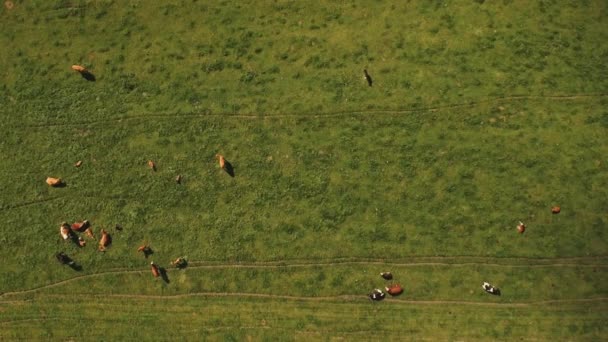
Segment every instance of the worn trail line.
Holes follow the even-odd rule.
[[[0,206],[0,212],[8,210],[20,208],[33,205],[39,204],[64,198],[66,196],[56,196],[58,197],[53,197],[36,200],[29,201],[10,205],[4,205]]]
[[[538,259],[516,258],[512,258],[515,260],[522,260],[533,261],[542,260],[543,262],[552,261],[558,261],[555,263],[543,263],[516,264],[477,262],[428,262],[424,261],[416,262],[401,262],[385,261],[381,259],[364,259],[356,260],[331,259],[323,261],[315,260],[312,263],[305,260],[299,260],[299,263],[289,263],[278,261],[269,262],[216,264],[203,262],[191,261],[187,269],[215,269],[238,268],[268,268],[275,269],[282,268],[315,267],[346,265],[379,265],[408,267],[441,266],[463,267],[470,266],[507,267],[527,267],[531,268],[554,267],[608,267],[607,263],[602,264],[600,263],[590,264],[567,262],[568,261],[591,261],[602,260],[604,257],[576,257],[574,258]],[[53,283],[44,285],[30,289],[0,293],[0,297],[32,293],[45,289],[62,285],[82,279],[89,278],[99,277],[110,274],[147,273],[151,271],[148,268],[144,269],[113,269],[96,273],[77,276]],[[470,260],[472,257],[418,257],[422,260],[426,259],[443,260]],[[173,269],[168,269],[167,272],[176,272],[179,270]]]
[[[501,266],[531,266],[538,265],[549,266],[558,264],[577,265],[604,265],[608,260],[608,255],[576,257],[546,258],[524,257],[486,257],[463,255],[456,255],[454,256],[408,256],[397,259],[366,258],[350,257],[339,257],[320,259],[313,258],[305,259],[287,259],[252,262],[240,262],[228,263],[205,261],[199,261],[193,260],[188,263],[194,265],[267,265],[288,266],[296,264],[317,265],[333,265],[343,263],[380,263],[390,265],[416,265],[425,262],[443,261],[443,263],[451,265],[460,264],[494,265]],[[451,263],[447,263],[450,260],[456,261]],[[513,262],[524,262],[519,264]],[[505,263],[498,263],[503,260]]]
[[[608,96],[608,94],[600,93],[596,94],[551,95],[519,95],[498,97],[464,103],[422,107],[418,108],[365,110],[339,111],[319,113],[310,113],[264,114],[245,114],[213,113],[209,112],[180,114],[174,113],[151,113],[140,115],[133,115],[116,118],[64,123],[49,123],[26,125],[19,125],[9,126],[12,128],[41,128],[75,126],[82,126],[98,124],[120,123],[132,120],[147,119],[155,119],[159,120],[164,119],[197,118],[214,117],[244,119],[262,119],[285,118],[326,118],[346,116],[372,114],[376,116],[383,115],[398,115],[419,112],[434,112],[445,109],[450,109],[472,107],[484,104],[496,102],[506,102],[526,100],[576,100]]]
[[[334,302],[338,301],[343,302],[368,302],[369,298],[365,295],[346,295],[324,296],[300,296],[273,294],[268,294],[241,292],[192,292],[187,294],[165,295],[148,295],[126,294],[104,294],[100,295],[94,294],[45,294],[44,297],[68,298],[79,297],[143,299],[147,300],[152,299],[179,299],[193,297],[238,297],[291,300],[300,301],[327,302]],[[538,305],[567,304],[565,303],[594,303],[608,301],[608,297],[599,297],[595,298],[560,299],[554,300],[543,300],[524,302],[509,303],[487,302],[455,300],[416,300],[393,298],[389,298],[383,302],[389,303],[410,304],[418,305],[422,304],[429,305],[445,305],[447,304],[470,305],[492,307],[526,307]]]

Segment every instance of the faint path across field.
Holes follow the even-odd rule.
[[[458,267],[471,266],[536,268],[549,267],[589,267],[608,268],[608,256],[571,257],[567,258],[529,258],[521,257],[505,258],[461,256],[435,256],[431,257],[413,257],[404,259],[400,261],[393,260],[345,258],[327,259],[295,259],[287,261],[248,262],[226,263],[198,261],[190,261],[187,269],[198,269],[259,268],[274,269],[304,267],[316,267],[346,265],[377,265],[407,267],[442,266]],[[62,285],[82,279],[98,277],[110,274],[133,274],[150,272],[149,268],[141,269],[122,269],[111,269],[101,272],[77,276],[53,283],[25,290],[13,291],[0,293],[0,298],[8,296],[32,293],[45,289]],[[167,270],[173,272],[178,270]]]
[[[151,119],[161,120],[161,119],[198,118],[213,117],[251,119],[294,118],[317,118],[362,115],[371,114],[376,116],[381,115],[397,115],[420,112],[434,112],[445,109],[474,107],[479,105],[491,103],[501,103],[528,100],[566,100],[568,101],[595,98],[607,97],[608,94],[598,93],[594,94],[576,94],[554,95],[523,95],[503,96],[456,104],[451,104],[423,107],[416,107],[390,110],[392,109],[382,110],[383,109],[341,111],[312,113],[258,114],[202,113],[179,114],[173,113],[148,113],[140,115],[132,115],[111,119],[105,119],[75,122],[47,122],[39,124],[29,125],[16,125],[11,128],[41,128],[74,126],[84,126],[98,124],[107,125],[125,123],[132,120]]]
[[[148,300],[153,299],[179,299],[193,297],[234,297],[257,298],[289,300],[320,302],[353,302],[370,301],[366,295],[346,295],[324,296],[299,296],[276,294],[268,294],[241,292],[190,292],[190,293],[170,295],[150,295],[128,294],[80,294],[76,293],[64,294],[45,294],[41,297],[48,298],[67,298],[84,297],[88,299],[119,298]],[[394,298],[388,298],[383,302],[396,304],[425,305],[444,305],[448,304],[463,305],[469,305],[491,307],[526,307],[538,305],[545,305],[575,303],[595,303],[608,301],[608,297],[597,297],[595,298],[567,299],[544,300],[521,302],[504,302],[500,303],[496,302],[467,301],[457,300],[414,300]]]
[[[66,196],[56,196],[58,197],[53,197],[35,200],[19,203],[13,204],[9,204],[0,206],[0,212],[7,210],[13,209],[20,208],[33,205],[40,204],[47,202],[52,201],[62,198]]]

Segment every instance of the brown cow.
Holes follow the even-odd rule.
[[[152,248],[148,245],[141,245],[137,250],[138,252],[142,252],[143,253],[145,258],[146,258],[150,255],[154,253],[153,252]]]
[[[53,186],[54,187],[62,185],[63,182],[61,178],[47,177],[46,182],[49,186]]]
[[[99,243],[99,251],[105,251],[107,246],[111,243],[111,236],[104,230],[106,229],[102,229],[101,232],[102,235],[100,240]]]
[[[392,296],[397,296],[403,293],[403,288],[398,284],[394,284],[389,287],[386,287],[385,289],[387,293],[388,293]]]
[[[71,229],[75,231],[82,232],[84,232],[90,225],[88,220],[84,220],[84,221],[74,223],[71,225]]]
[[[184,268],[187,266],[187,262],[185,258],[181,257],[180,257],[175,260],[176,261],[171,262],[171,265],[177,268]]]
[[[152,260],[151,265],[151,271],[154,277],[156,278],[160,276],[160,272],[158,267]]]
[[[156,171],[156,165],[154,161],[150,160],[148,160],[147,165],[148,163],[148,167],[154,171]]]
[[[71,236],[70,226],[65,222],[63,222],[60,227],[60,233],[62,237],[64,240],[68,240]]]
[[[517,224],[517,229],[520,234],[524,233],[526,228],[526,227],[523,222],[520,221],[518,225]]]
[[[560,213],[561,209],[559,206],[553,206],[551,210],[553,214],[557,214]]]

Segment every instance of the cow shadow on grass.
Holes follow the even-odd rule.
[[[234,167],[233,166],[229,161],[225,161],[224,169],[226,173],[230,175],[231,177],[235,177]]]
[[[147,258],[155,253],[154,252],[152,249],[153,248],[148,247],[142,250],[143,253],[145,258]]]
[[[82,77],[88,81],[95,82],[96,80],[96,79],[95,75],[88,71],[84,71],[80,73]]]
[[[75,271],[79,271],[78,272],[82,271],[82,266],[77,263],[70,257],[63,252],[60,252],[55,254],[55,258],[63,265],[67,265],[68,266]]]
[[[170,280],[168,276],[167,270],[163,267],[159,267],[159,271],[161,278],[165,283],[169,284],[170,282]]]

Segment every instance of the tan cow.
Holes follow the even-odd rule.
[[[91,228],[90,227],[85,230],[85,234],[90,238],[94,240],[96,239],[93,233]]]
[[[87,69],[84,67],[80,65],[72,65],[71,69],[78,72],[81,73],[87,72]]]
[[[225,164],[226,162],[224,156],[220,155],[221,154],[216,154],[215,158],[216,157],[218,159],[220,168],[225,169]]]
[[[156,165],[154,161],[150,160],[148,160],[147,164],[149,168],[153,170],[154,171],[156,171]]]
[[[101,232],[101,238],[99,242],[99,251],[105,251],[107,246],[111,243],[111,236],[104,230],[106,229],[102,229]]]
[[[53,186],[54,187],[62,185],[63,182],[61,178],[47,177],[46,182],[49,186]]]

